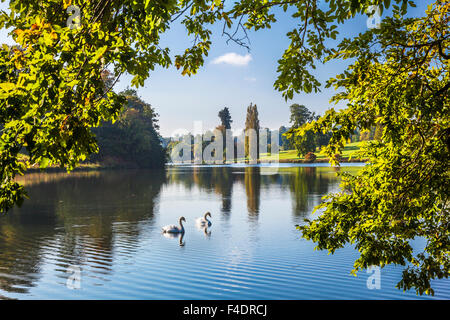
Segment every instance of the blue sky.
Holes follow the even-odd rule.
[[[261,127],[278,128],[282,125],[289,125],[289,106],[293,103],[303,104],[315,113],[322,113],[330,107],[329,100],[334,93],[332,89],[323,89],[321,93],[301,94],[295,95],[293,99],[286,102],[280,93],[273,88],[273,84],[277,77],[277,61],[290,43],[285,33],[298,26],[298,21],[283,13],[271,29],[249,32],[251,44],[250,52],[231,42],[226,45],[226,37],[221,35],[221,25],[213,28],[212,48],[202,69],[194,76],[182,76],[174,66],[168,69],[157,68],[145,82],[145,86],[138,89],[138,93],[144,100],[152,105],[160,115],[159,121],[162,136],[169,136],[179,129],[193,131],[194,121],[202,121],[204,130],[214,128],[219,124],[218,111],[224,107],[228,107],[231,113],[234,129],[244,128],[246,109],[251,102],[258,106]],[[170,47],[172,55],[182,52],[192,44],[183,27],[175,24],[163,38],[161,45]],[[360,16],[340,26],[341,37],[354,35],[367,30],[367,17]],[[344,70],[348,62],[334,61],[318,68],[315,72],[322,84],[329,78]],[[421,4],[409,11],[409,15],[422,15],[426,4],[434,1],[415,1]],[[117,92],[130,86],[131,76],[123,76],[116,87]],[[11,43],[5,30],[0,30],[0,43]],[[5,9],[8,5],[1,3],[0,8]],[[237,61],[241,64],[231,64]]]

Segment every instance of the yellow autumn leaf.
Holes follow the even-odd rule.
[[[72,0],[63,0],[63,8],[65,9],[69,7],[72,3]]]
[[[15,32],[14,33],[18,36],[19,36],[25,31],[21,29],[17,29],[13,31]]]
[[[22,61],[16,60],[14,62],[16,69],[21,70],[23,68],[23,64],[20,62]]]
[[[8,97],[11,91],[14,91],[12,90],[16,89],[16,85],[13,83],[6,82],[0,84],[0,99],[3,99]]]

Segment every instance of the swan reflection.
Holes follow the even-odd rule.
[[[211,237],[211,230],[208,230],[208,227],[204,227],[203,229],[204,233],[207,238]]]
[[[179,244],[180,246],[184,246],[185,245],[185,241],[183,241],[184,237],[184,233],[163,233],[163,236],[169,239],[179,238]]]

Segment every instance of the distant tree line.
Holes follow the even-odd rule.
[[[280,146],[285,150],[296,149],[299,156],[304,156],[311,152],[313,153],[320,149],[328,144],[332,136],[331,132],[315,132],[312,130],[305,130],[305,134],[300,136],[293,134],[296,130],[311,122],[320,118],[320,117],[303,105],[294,104],[290,106],[291,117],[290,118],[291,127],[287,128],[283,126],[280,127]],[[383,126],[377,125],[368,130],[361,131],[355,130],[347,142],[349,143],[354,142],[374,140],[378,140],[381,138],[383,131]]]
[[[315,159],[314,155],[307,154],[318,152],[323,146],[327,146],[332,136],[331,132],[315,132],[312,130],[307,131],[305,135],[301,136],[291,134],[296,130],[320,117],[303,105],[293,103],[290,107],[290,122],[291,126],[280,126],[278,130],[278,144],[281,150],[297,150],[298,156],[308,156],[308,158]],[[210,151],[208,147],[211,143],[215,141],[218,132],[221,133],[223,140],[223,159],[226,159],[226,130],[230,129],[233,122],[230,111],[228,107],[225,107],[219,111],[218,116],[221,122],[213,131],[209,130],[204,133],[200,136],[195,136],[189,133],[182,137],[177,137],[169,141],[167,147],[168,155],[170,155],[174,147],[178,145],[181,140],[190,144],[190,159],[194,159],[196,154]],[[257,105],[251,103],[247,108],[245,124],[245,128],[240,136],[233,136],[234,156],[235,159],[239,157],[238,150],[239,143],[244,143],[244,152],[243,157],[249,158],[249,130],[254,129],[257,134],[256,138],[257,150],[257,158],[260,157],[259,143],[261,131],[265,133],[264,139],[267,139],[268,152],[271,153],[271,140],[272,132],[267,128],[261,128]],[[370,130],[360,131],[355,131],[348,142],[353,142],[366,141],[376,139],[382,134],[382,126],[377,126]],[[201,138],[202,139],[201,150],[196,141]],[[216,150],[214,148],[211,155],[215,155]]]
[[[181,143],[186,143],[190,145],[190,154],[187,158],[192,159],[196,158],[196,154],[200,154],[212,152],[212,156],[214,157],[217,150],[210,148],[208,148],[211,143],[215,142],[220,133],[223,140],[222,147],[223,158],[222,156],[221,159],[226,159],[227,151],[227,145],[226,141],[227,131],[231,129],[231,125],[233,121],[228,107],[225,107],[219,111],[218,116],[220,120],[220,123],[213,131],[209,130],[200,135],[195,136],[190,133],[180,137],[181,136],[174,137],[168,144],[167,149],[168,155],[172,155],[174,148],[178,146],[176,150],[181,149],[179,145]],[[250,103],[247,109],[245,128],[240,137],[234,136],[232,138],[232,143],[234,150],[228,150],[234,155],[233,159],[240,157],[246,158],[250,156],[250,143],[249,139],[250,131],[252,128],[256,134],[255,140],[256,146],[256,158],[259,158],[259,130],[261,129],[259,119],[257,104]],[[243,155],[238,152],[242,146],[244,150]],[[268,142],[270,145],[270,134],[267,133]],[[197,150],[200,148],[199,139],[202,139],[201,150]],[[267,129],[266,129],[268,133],[271,132]]]
[[[298,129],[320,118],[320,116],[311,111],[303,105],[293,103],[290,107],[290,122],[291,126],[280,126],[278,130],[278,144],[281,150],[297,150],[298,156],[307,158],[313,161],[316,157],[313,153],[319,152],[323,146],[327,146],[332,136],[332,132],[315,132],[311,130],[306,131],[304,135],[298,135],[292,134]],[[222,147],[222,159],[226,159],[227,144],[226,143],[226,130],[230,129],[233,122],[230,111],[228,107],[225,107],[219,111],[218,116],[221,122],[213,131],[209,130],[202,134],[195,136],[189,133],[182,137],[171,138],[167,145],[167,151],[169,156],[174,148],[182,140],[190,145],[190,152],[189,159],[194,159],[196,154],[204,154],[204,152],[212,152],[212,157],[216,156],[217,149],[207,147],[212,143],[216,141],[216,137],[220,131],[223,140]],[[245,128],[240,136],[233,136],[233,151],[234,159],[240,158],[238,150],[243,144],[244,152],[241,156],[248,159],[250,157],[249,150],[250,145],[249,141],[250,129],[257,133],[255,138],[256,148],[256,157],[260,158],[260,152],[271,152],[272,140],[271,142],[272,132],[267,128],[261,128],[257,105],[251,103],[247,108],[245,124]],[[379,125],[367,130],[355,131],[348,140],[348,143],[361,141],[376,140],[381,137],[383,130],[383,126]],[[264,139],[267,139],[267,144],[268,150],[263,151],[259,150],[260,144],[260,132],[264,133]],[[200,138],[202,141],[200,151],[200,146],[197,142]]]
[[[141,99],[135,90],[128,89],[120,93],[126,98],[126,102],[116,122],[108,122],[97,128],[93,129],[99,148],[99,152],[90,157],[90,161],[99,162],[104,165],[118,167],[155,168],[160,168],[164,167],[166,160],[166,152],[162,145],[162,139],[159,133],[158,116],[153,107]]]

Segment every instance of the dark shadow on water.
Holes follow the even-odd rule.
[[[154,209],[157,205],[160,191],[165,179],[165,171],[129,171],[107,172],[81,172],[68,175],[64,173],[32,173],[23,178],[30,198],[20,209],[16,208],[6,215],[0,216],[0,289],[7,292],[26,293],[41,276],[41,267],[45,255],[55,261],[55,270],[62,279],[67,278],[66,270],[70,265],[89,266],[101,275],[111,273],[114,260],[114,250],[118,248],[125,254],[131,255],[138,248],[143,224],[147,226],[153,223]]]

